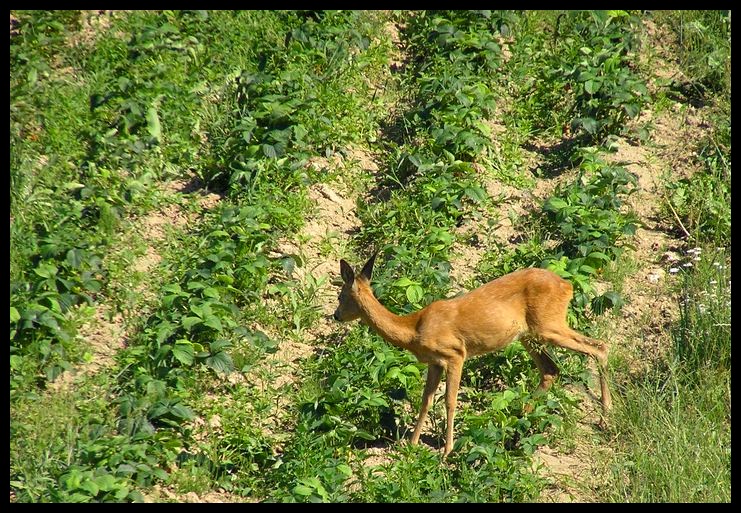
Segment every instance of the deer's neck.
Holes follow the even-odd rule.
[[[395,346],[402,348],[407,348],[413,341],[416,337],[417,312],[404,316],[400,316],[393,313],[383,306],[374,295],[368,283],[359,284],[361,288],[360,300],[361,312],[361,319],[383,338],[388,342]]]

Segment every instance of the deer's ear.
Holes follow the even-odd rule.
[[[375,252],[366,263],[362,269],[361,274],[362,277],[369,281],[371,280],[372,272],[373,268],[378,252]]]
[[[353,283],[354,279],[354,272],[350,265],[342,258],[340,261],[340,269],[342,278],[345,283]]]

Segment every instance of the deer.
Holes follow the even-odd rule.
[[[535,393],[548,391],[560,372],[545,348],[549,344],[592,356],[598,363],[603,413],[608,413],[612,403],[607,381],[608,346],[605,342],[588,337],[570,328],[567,323],[567,309],[573,294],[573,285],[552,271],[539,268],[526,268],[504,275],[460,296],[437,300],[417,311],[404,315],[395,314],[382,305],[371,288],[371,278],[377,252],[369,258],[358,275],[344,259],[340,259],[340,272],[343,282],[338,299],[339,303],[333,315],[335,321],[348,322],[359,319],[390,344],[412,352],[419,361],[428,365],[421,406],[410,443],[416,446],[444,370],[446,374],[445,402],[446,406],[446,434],[443,459],[453,450],[453,425],[464,361],[469,358],[503,349],[518,338],[535,363],[540,375],[540,382]]]

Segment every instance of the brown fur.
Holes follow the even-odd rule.
[[[584,336],[568,327],[566,320],[568,306],[573,294],[572,285],[546,269],[529,268],[507,274],[459,297],[436,301],[416,312],[403,316],[393,314],[376,299],[370,285],[374,254],[357,277],[345,260],[339,261],[344,284],[339,297],[339,305],[334,315],[336,320],[345,322],[359,318],[391,344],[410,351],[421,361],[429,365],[420,413],[411,440],[411,444],[416,444],[443,371],[447,373],[446,384],[447,428],[444,456],[453,449],[453,422],[463,364],[466,358],[499,350],[521,336],[525,348],[533,358],[541,374],[539,390],[546,391],[558,375],[558,368],[542,345],[547,343],[577,351],[595,357],[599,363],[603,410],[610,410],[611,398],[607,383],[607,346],[604,342]]]

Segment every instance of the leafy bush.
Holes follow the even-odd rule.
[[[623,238],[634,234],[638,220],[634,214],[621,211],[622,198],[636,190],[637,180],[623,167],[606,165],[593,151],[586,150],[584,154],[584,160],[580,167],[581,172],[578,178],[564,187],[559,187],[551,198],[546,201],[543,208],[547,218],[562,240],[555,255],[548,260],[547,267],[573,282],[576,287],[575,303],[580,309],[585,307],[592,290],[590,281],[608,262],[617,258],[626,244]],[[604,310],[605,304],[618,307],[622,305],[620,298],[611,292],[608,297],[600,299],[593,303],[596,310]]]

